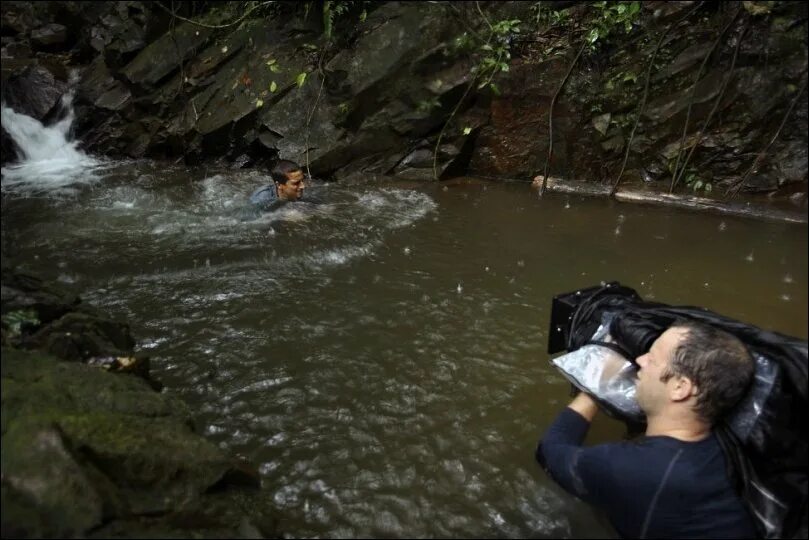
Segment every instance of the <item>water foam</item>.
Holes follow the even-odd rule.
[[[3,127],[16,144],[22,154],[23,160],[19,163],[2,168],[2,179],[0,185],[4,192],[17,192],[26,194],[47,193],[73,194],[77,184],[88,184],[96,182],[99,178],[94,172],[102,163],[78,150],[78,142],[67,140],[75,116],[72,105],[73,95],[71,90],[62,99],[62,106],[66,111],[66,116],[51,126],[44,126],[39,120],[15,111],[3,103],[1,107],[1,119]]]

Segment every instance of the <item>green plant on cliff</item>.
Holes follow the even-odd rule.
[[[545,6],[546,2],[539,1],[534,3],[530,9],[534,17],[534,21],[539,28],[545,31],[553,27],[563,27],[567,25],[570,20],[569,10],[556,10]]]
[[[601,1],[590,4],[595,14],[591,22],[586,38],[592,51],[596,50],[599,44],[604,43],[611,35],[620,34],[627,34],[631,32],[639,19],[641,7],[640,2],[636,1],[624,2],[611,2]]]
[[[465,32],[454,41],[455,50],[469,50],[475,62],[470,71],[472,75],[466,90],[457,103],[445,122],[436,141],[433,156],[433,171],[434,179],[438,180],[437,163],[438,150],[447,127],[472,89],[480,90],[487,88],[497,96],[501,92],[493,80],[497,74],[509,71],[509,62],[511,58],[511,45],[514,39],[520,32],[521,21],[517,19],[503,19],[492,23],[481,9],[479,1],[474,3],[479,14],[489,31],[485,40],[477,32]],[[461,132],[465,135],[471,134],[471,128],[464,128]]]
[[[334,25],[337,20],[346,17],[349,13],[356,12],[357,16],[359,22],[364,22],[367,15],[367,8],[370,2],[366,0],[362,1],[350,1],[352,0],[338,1],[324,0],[322,5],[323,35],[327,41],[331,41],[334,34]],[[306,10],[308,14],[310,8],[311,2],[307,2]]]

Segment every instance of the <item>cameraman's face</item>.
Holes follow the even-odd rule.
[[[636,362],[640,368],[637,374],[638,380],[636,387],[636,398],[642,410],[648,415],[653,415],[660,411],[669,401],[669,393],[668,382],[662,380],[667,371],[669,364],[677,347],[685,332],[683,328],[672,328],[665,331],[653,344],[649,352],[637,358]]]

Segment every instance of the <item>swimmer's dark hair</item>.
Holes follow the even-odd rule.
[[[301,167],[297,163],[287,160],[279,160],[273,167],[270,172],[275,183],[284,184],[288,181],[288,175],[298,171],[302,171]]]

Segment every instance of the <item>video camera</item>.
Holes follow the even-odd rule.
[[[599,314],[594,308],[594,300],[607,294],[626,298],[635,301],[641,301],[640,297],[635,290],[624,286],[616,281],[612,281],[554,296],[552,300],[551,316],[548,335],[548,354],[552,355],[564,351],[570,352],[578,348],[589,340],[601,322]]]

